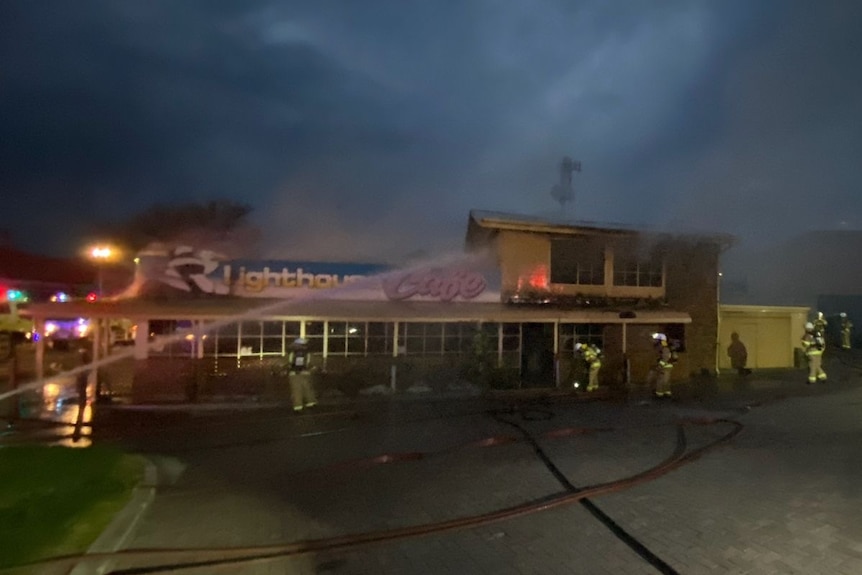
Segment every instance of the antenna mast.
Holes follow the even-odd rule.
[[[560,203],[563,214],[566,214],[566,204],[574,201],[574,191],[572,181],[572,175],[574,171],[581,172],[581,162],[573,160],[567,156],[562,159],[560,166],[560,182],[551,188],[551,195],[556,201]]]

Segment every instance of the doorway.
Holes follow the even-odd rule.
[[[555,386],[554,353],[554,323],[523,323],[522,328],[521,378],[522,388],[546,388]]]

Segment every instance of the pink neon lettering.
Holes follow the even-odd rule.
[[[450,301],[459,296],[463,299],[473,299],[485,290],[486,282],[480,273],[460,271],[446,273],[442,270],[424,270],[422,271],[411,272],[384,280],[383,287],[385,295],[392,300],[403,300],[417,295],[438,298],[442,301]]]

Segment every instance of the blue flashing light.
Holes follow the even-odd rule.
[[[64,292],[58,292],[50,297],[50,302],[68,302],[70,298],[69,299],[69,295]]]

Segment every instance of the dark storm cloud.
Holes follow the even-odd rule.
[[[585,219],[661,224],[675,221],[752,236],[778,233],[782,225],[766,230],[757,215],[781,205],[802,206],[814,186],[824,201],[773,221],[793,228],[815,221],[827,227],[837,214],[859,209],[853,187],[859,178],[859,83],[858,78],[860,10],[854,2],[765,2],[688,0],[636,3],[625,1],[418,2],[386,0],[370,2],[154,1],[20,2],[3,3],[0,69],[0,186],[17,198],[4,212],[0,226],[12,228],[19,240],[45,233],[44,248],[57,249],[76,234],[46,236],[75,220],[73,232],[132,213],[159,201],[224,197],[252,204],[267,239],[268,256],[377,259],[460,246],[470,207],[533,213],[555,212],[549,192],[562,154],[581,159],[585,171],[577,177],[576,215]]]
[[[861,81],[856,69],[862,57],[862,45],[858,32],[862,19],[862,6],[852,2],[830,2],[815,6],[802,1],[778,5],[759,26],[757,41],[731,59],[715,90],[720,96],[721,129],[700,153],[687,156],[676,154],[688,162],[671,162],[655,181],[667,189],[674,185],[678,191],[677,218],[720,226],[756,243],[819,228],[859,227],[862,222],[852,220],[860,207],[856,190],[862,171],[854,159],[862,149],[862,131],[855,128],[862,119]]]

